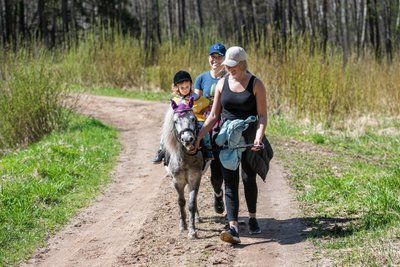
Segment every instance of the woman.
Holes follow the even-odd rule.
[[[263,82],[247,71],[247,55],[244,49],[237,46],[228,49],[222,64],[226,67],[227,75],[216,84],[214,102],[211,111],[200,132],[196,144],[196,148],[200,148],[200,140],[213,126],[221,116],[222,124],[235,120],[245,120],[251,116],[256,116],[257,120],[248,127],[242,134],[246,140],[254,145],[251,148],[244,151],[241,156],[242,176],[244,187],[246,203],[248,208],[249,216],[249,234],[259,234],[261,231],[256,218],[256,210],[258,190],[256,180],[256,173],[257,166],[254,166],[254,162],[250,162],[248,153],[255,153],[264,147],[263,143],[264,133],[267,122],[266,91]],[[221,166],[223,179],[225,184],[225,201],[229,225],[229,229],[222,232],[220,236],[221,240],[234,244],[240,243],[238,228],[239,194],[239,167],[233,170]],[[252,140],[248,140],[251,135]],[[261,162],[256,161],[258,165]]]
[[[216,85],[220,79],[224,76],[226,72],[224,67],[221,63],[223,62],[225,56],[226,50],[225,46],[221,43],[216,43],[211,45],[209,49],[208,61],[210,66],[210,70],[202,73],[196,78],[194,85],[195,93],[203,96],[210,100],[210,108],[214,98],[214,94]],[[219,159],[217,151],[214,151],[214,159],[215,160],[211,161],[210,167],[211,175],[210,180],[213,187],[214,193],[214,209],[216,213],[221,214],[224,212],[224,207],[222,186],[223,182],[222,173]]]

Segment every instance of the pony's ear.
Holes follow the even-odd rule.
[[[192,108],[193,106],[194,101],[194,97],[190,97],[188,105],[189,108]]]
[[[170,105],[173,110],[176,110],[178,106],[175,102],[175,101],[171,99],[171,101]]]

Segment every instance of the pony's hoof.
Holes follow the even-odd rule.
[[[188,234],[188,238],[191,240],[197,239],[198,238],[197,233],[198,232],[193,231],[195,232],[191,232],[191,230]]]
[[[185,224],[180,224],[179,227],[180,232],[183,232],[187,230],[187,225]]]

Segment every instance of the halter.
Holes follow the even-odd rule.
[[[196,116],[195,118],[195,122],[194,129],[189,128],[185,128],[178,132],[175,126],[174,128],[176,135],[177,141],[180,142],[182,134],[186,132],[191,132],[195,138],[194,141],[196,141],[197,137],[196,131],[198,122]],[[185,114],[189,112],[193,112],[194,111],[190,108],[183,108],[185,109],[174,110],[174,114],[178,114],[181,117],[185,115]]]

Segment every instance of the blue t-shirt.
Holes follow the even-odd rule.
[[[203,96],[208,97],[213,97],[215,94],[215,87],[220,78],[213,78],[211,75],[210,71],[205,71],[207,72],[204,72],[197,77],[194,84],[194,88],[197,89],[198,89],[203,91]]]

